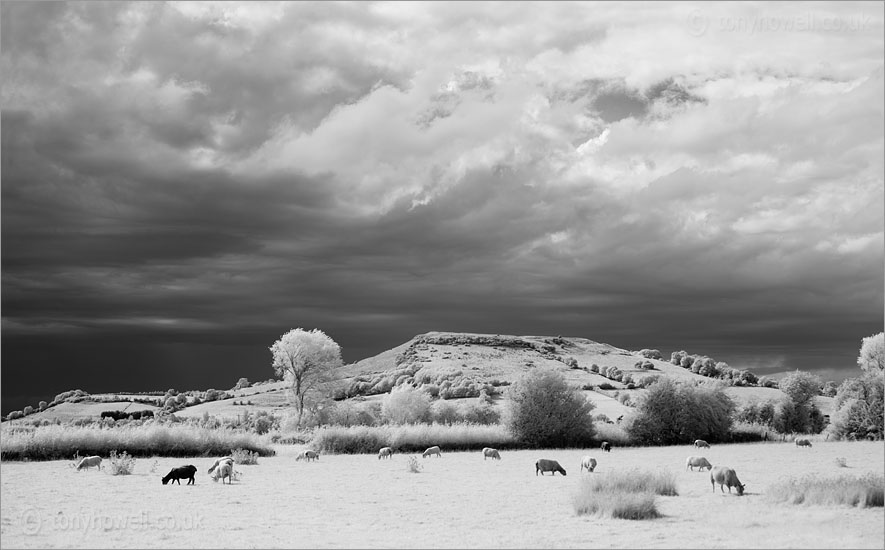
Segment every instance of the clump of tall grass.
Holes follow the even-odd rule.
[[[111,450],[107,469],[111,475],[129,475],[133,473],[136,461],[134,457],[130,456],[126,451],[118,454],[116,450]]]
[[[612,472],[602,475],[587,476],[582,481],[578,492],[573,499],[573,506],[577,515],[593,515],[621,519],[653,519],[661,516],[656,506],[656,495],[674,496],[678,494],[675,482],[675,475],[670,471],[646,472],[633,470],[625,472]]]
[[[859,477],[847,475],[832,478],[821,479],[815,475],[809,475],[798,478],[792,478],[769,487],[766,493],[768,498],[777,502],[786,502],[791,504],[820,505],[844,505],[862,507],[885,507],[885,476],[869,473]]]
[[[258,463],[259,453],[257,452],[251,452],[247,449],[239,448],[231,451],[230,457],[233,457],[236,464],[250,465],[254,465]]]
[[[511,448],[514,443],[513,437],[504,426],[458,423],[449,425],[437,423],[378,426],[334,426],[320,427],[315,431],[311,446],[316,449],[330,453],[376,453],[381,447],[388,446],[399,452],[409,452],[422,451],[431,446],[438,445],[448,450],[478,450],[484,447]]]
[[[29,433],[3,431],[2,436],[3,444],[0,456],[3,460],[44,460],[63,459],[73,455],[86,456],[94,455],[107,456],[113,451],[125,452],[134,457],[172,456],[225,455],[232,449],[241,448],[256,452],[262,456],[271,456],[276,453],[261,435],[224,428],[215,429],[190,425],[174,425],[149,424],[138,426],[69,426],[57,425],[41,426]]]
[[[408,458],[407,466],[407,470],[412,473],[420,473],[423,469],[423,465],[418,461],[417,457],[413,455]]]

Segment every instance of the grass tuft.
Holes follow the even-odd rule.
[[[420,473],[423,469],[423,465],[418,461],[417,457],[413,455],[408,458],[407,466],[407,470],[412,473]]]
[[[257,452],[251,452],[247,449],[239,448],[231,451],[231,457],[233,457],[236,464],[249,465],[254,465],[258,463],[259,453]]]
[[[573,506],[577,515],[594,515],[601,517],[636,520],[662,517],[656,506],[656,495],[676,496],[675,475],[671,472],[644,472],[633,470],[626,472],[611,472],[604,475],[587,477],[582,480],[578,493],[573,497]]]
[[[767,497],[776,502],[786,502],[791,504],[818,505],[844,505],[862,507],[885,507],[885,476],[870,473],[859,477],[844,475],[834,478],[820,478],[815,475],[810,475],[797,478],[793,478],[769,487],[766,493]]]
[[[136,459],[128,454],[126,451],[118,454],[116,450],[111,450],[108,462],[108,466],[107,468],[111,475],[129,475],[133,473],[135,467]]]

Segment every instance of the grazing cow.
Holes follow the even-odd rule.
[[[540,471],[541,475],[545,472],[551,472],[554,477],[556,472],[560,472],[564,477],[566,474],[566,470],[555,460],[544,459],[540,459],[536,461],[536,477]]]
[[[706,441],[699,439],[698,439],[694,441],[694,446],[697,448],[709,448],[710,446]]]
[[[304,450],[296,456],[296,461],[301,461],[299,460],[305,459],[308,463],[312,460],[319,460],[319,452],[312,450]]]
[[[435,454],[439,457],[441,457],[441,450],[439,446],[433,446],[428,448],[422,453],[422,457],[426,458],[427,457]]]
[[[601,443],[601,447],[602,451],[607,452],[611,452],[611,445],[608,441],[604,441]]]
[[[95,455],[93,456],[85,457],[80,460],[76,467],[77,472],[83,468],[89,469],[88,468],[95,465],[100,471],[101,467],[102,457]]]
[[[705,467],[709,470],[712,470],[712,465],[705,457],[689,456],[686,460],[686,469],[690,468],[693,472],[693,467],[698,467],[701,472]]]
[[[393,453],[392,448],[388,447],[384,447],[379,450],[378,460],[384,458],[386,459],[391,457]]]
[[[500,460],[501,458],[499,453],[497,449],[486,447],[482,451],[484,459],[489,458]]]
[[[192,465],[187,465],[172,469],[167,475],[162,478],[162,484],[164,485],[168,484],[170,480],[175,482],[180,485],[180,479],[188,479],[187,485],[195,484],[195,475],[197,471],[196,467]]]
[[[588,472],[593,472],[597,464],[596,459],[588,455],[582,456],[581,465],[581,473],[586,468]]]
[[[797,447],[807,447],[811,448],[812,444],[810,440],[806,438],[799,438],[795,440],[795,443]]]
[[[720,486],[720,490],[724,493],[723,485],[728,486],[729,492],[731,494],[731,487],[736,487],[738,496],[743,496],[745,485],[741,484],[733,468],[717,466],[712,469],[710,473],[710,478],[714,493],[717,482]]]

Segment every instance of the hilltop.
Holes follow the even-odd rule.
[[[658,350],[630,351],[581,337],[535,336],[441,332],[429,332],[376,355],[336,369],[333,395],[336,400],[380,400],[396,386],[405,383],[422,387],[435,397],[457,401],[475,399],[484,391],[502,406],[506,406],[505,388],[531,369],[548,368],[560,371],[568,382],[583,391],[597,406],[595,412],[614,420],[632,410],[626,403],[634,402],[656,376],[685,381],[708,381],[712,379],[666,360]],[[289,409],[285,382],[270,380],[211,394],[201,390],[187,391],[187,406],[174,414],[181,417],[236,417],[246,411],[265,411],[280,415]],[[109,410],[134,411],[161,409],[162,392],[90,394],[79,392],[27,418],[69,421],[81,418],[94,418]],[[752,402],[778,401],[785,395],[779,389],[748,384],[737,375],[747,372],[729,368],[737,383],[726,390],[739,406]],[[817,396],[816,401],[824,414],[831,414],[832,398]]]

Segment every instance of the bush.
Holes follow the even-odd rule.
[[[125,451],[119,454],[113,449],[110,453],[108,471],[113,475],[129,475],[133,473],[136,460]]]
[[[598,389],[605,390],[612,390],[616,388],[611,384],[607,382],[605,382],[598,385]]]
[[[639,354],[648,359],[662,360],[663,356],[659,350],[653,349],[642,349]]]
[[[453,424],[461,419],[457,406],[450,402],[445,400],[438,400],[431,405],[431,415],[432,421],[441,424]]]
[[[860,477],[845,475],[835,478],[821,479],[814,475],[795,478],[770,486],[766,492],[767,497],[776,502],[786,502],[791,504],[820,505],[844,505],[862,507],[883,507],[885,503],[885,476],[870,473]]]
[[[500,421],[500,412],[495,406],[488,403],[481,402],[474,404],[463,404],[460,413],[462,421],[469,423],[485,425],[496,424]]]
[[[571,388],[560,373],[550,370],[534,370],[525,375],[510,387],[510,416],[508,420],[508,428],[516,440],[525,445],[536,447],[552,447],[585,446],[593,437],[592,411],[596,406],[584,397],[579,390]]]
[[[732,428],[732,415],[735,409],[735,404],[719,385],[711,387],[682,383],[663,377],[649,387],[637,406],[637,411],[626,424],[625,428],[635,444],[656,445],[681,444],[698,439],[704,439],[712,442],[726,440]]]
[[[233,457],[236,464],[249,465],[254,465],[258,463],[259,454],[242,448],[238,448],[231,451],[230,457],[231,455]]]
[[[408,385],[401,385],[393,390],[382,400],[381,415],[388,422],[394,424],[406,424],[426,421],[429,417],[430,399],[427,393],[416,389]]]

